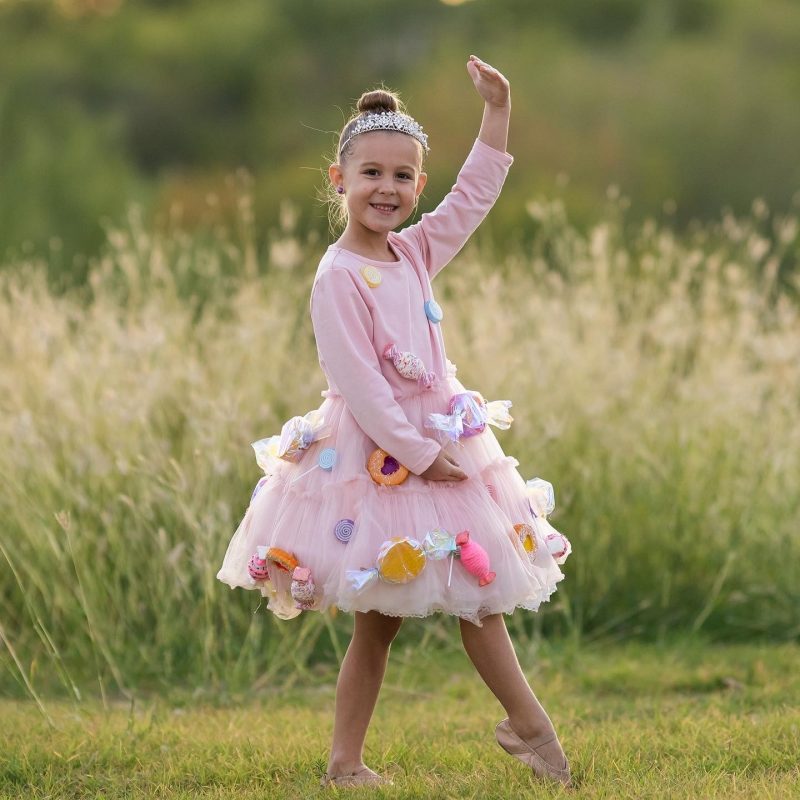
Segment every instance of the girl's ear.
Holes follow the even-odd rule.
[[[342,185],[343,179],[343,175],[341,167],[339,164],[330,164],[328,171],[329,178],[334,188]]]
[[[427,175],[424,171],[419,174],[417,181],[416,192],[417,199],[422,192],[426,184],[427,180]]]

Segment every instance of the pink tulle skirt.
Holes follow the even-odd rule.
[[[374,483],[367,470],[367,462],[376,445],[357,424],[339,395],[328,395],[319,408],[330,431],[326,437],[312,443],[297,463],[282,461],[268,477],[263,478],[230,542],[216,578],[230,586],[256,590],[269,600],[267,608],[284,620],[308,610],[324,610],[333,605],[345,612],[375,610],[391,616],[422,617],[441,611],[480,624],[481,617],[500,612],[511,613],[517,608],[535,610],[548,599],[564,576],[544,540],[555,531],[543,515],[534,513],[516,459],[504,454],[491,428],[446,447],[469,477],[459,482],[427,481],[411,473],[403,483],[390,487]],[[471,539],[486,551],[495,579],[484,585],[455,558],[426,559],[422,571],[405,584],[376,579],[357,587],[351,572],[375,568],[381,546],[393,537],[406,537],[422,542],[428,532],[437,529],[455,534],[468,529]],[[298,564],[310,570],[314,596],[299,604],[291,593],[292,575],[268,560],[268,577],[254,580],[247,567],[258,547],[279,548],[294,556]],[[424,425],[430,413],[447,413],[451,395],[466,391],[451,366],[448,376],[433,388],[401,401],[409,421],[428,436],[432,433]],[[531,553],[524,547],[514,525],[529,524],[535,533],[536,546]],[[324,448],[336,449],[336,467],[329,471],[315,465]],[[337,522],[351,520],[346,536],[335,536]]]

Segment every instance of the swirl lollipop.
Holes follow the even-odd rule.
[[[355,524],[353,520],[345,518],[346,519],[340,519],[336,524],[334,528],[334,534],[337,540],[346,543],[349,541],[354,531]]]
[[[328,472],[331,472],[337,463],[337,454],[335,448],[325,448],[320,452],[317,465],[314,466],[292,479],[291,483],[292,483],[312,471],[318,467]]]
[[[383,354],[383,358],[387,360],[391,360],[399,373],[405,378],[418,381],[419,384],[425,388],[431,388],[436,381],[436,376],[434,372],[428,372],[425,368],[424,364],[420,358],[409,352],[404,352],[399,350],[394,343],[388,343],[384,349]]]

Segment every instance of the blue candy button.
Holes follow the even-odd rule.
[[[424,306],[425,314],[430,321],[434,323],[439,323],[443,318],[443,313],[441,308],[435,300],[431,299],[425,302]]]

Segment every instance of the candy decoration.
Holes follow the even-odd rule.
[[[334,534],[337,539],[346,544],[350,539],[354,531],[355,524],[353,520],[344,518],[338,521],[334,528]]]
[[[251,557],[248,563],[248,571],[252,579],[256,581],[265,580],[269,579],[268,569],[266,556],[267,548],[263,546],[258,546],[256,552]]]
[[[514,529],[521,543],[528,554],[534,554],[537,548],[537,544],[533,527],[526,523],[519,523],[514,525]]]
[[[321,453],[319,457],[318,463],[321,468],[327,471],[331,471],[336,464],[337,460],[337,454],[334,448],[326,448]]]
[[[252,504],[252,501],[256,496],[269,477],[265,475],[260,478],[255,487],[252,493],[250,501]]]
[[[364,279],[370,288],[377,288],[382,282],[382,276],[379,270],[375,267],[371,265],[363,265],[361,268],[361,274]]]
[[[559,565],[563,564],[571,552],[571,545],[567,537],[560,533],[556,532],[548,534],[545,538],[545,544],[548,551]]]
[[[485,549],[476,542],[470,539],[469,531],[465,530],[456,535],[455,541],[459,548],[461,562],[467,571],[479,578],[479,586],[486,586],[495,579],[496,573],[490,570],[489,556]]]
[[[416,578],[424,569],[426,562],[425,553],[419,541],[408,537],[393,537],[382,544],[377,554],[375,567],[346,571],[346,577],[353,589],[359,592],[379,578],[389,583],[396,584],[404,584]]]
[[[388,343],[384,349],[383,354],[383,358],[387,360],[391,360],[399,373],[404,377],[416,381],[425,388],[431,388],[436,381],[436,377],[435,373],[426,371],[425,366],[421,359],[409,352],[404,352],[399,350],[394,343]]]
[[[302,417],[296,416],[286,422],[282,427],[281,434],[256,441],[251,444],[255,451],[257,462],[267,474],[273,473],[278,463],[277,459],[292,462],[298,462],[311,443],[329,435],[329,428],[325,424],[325,416],[317,410],[313,410]]]
[[[292,582],[290,588],[291,597],[296,601],[296,608],[307,610],[313,608],[314,600],[315,585],[309,568],[297,566],[292,573]]]
[[[443,313],[441,308],[435,300],[431,299],[424,302],[424,308],[426,316],[431,323],[440,323],[443,318]]]
[[[507,429],[513,420],[508,411],[512,404],[510,400],[494,401],[487,403],[480,393],[473,391],[454,394],[450,400],[448,414],[429,413],[426,426],[443,432],[450,439],[455,442],[462,438],[470,437],[482,433],[485,429],[487,423],[502,429]]]
[[[376,483],[387,486],[392,486],[397,485],[405,481],[409,473],[408,469],[402,465],[394,458],[385,451],[379,448],[370,455],[366,466],[371,477]]]
[[[292,479],[291,483],[301,478],[312,471],[318,466],[326,471],[331,472],[336,464],[337,462],[337,454],[334,448],[324,448],[321,452],[318,458],[318,463],[314,466]]]
[[[496,488],[493,484],[486,484],[486,487],[491,498],[496,502],[498,502],[498,496]]]
[[[553,484],[543,479],[536,477],[526,482],[526,490],[529,500],[529,505],[534,516],[546,517],[554,511],[555,503]]]
[[[266,559],[273,562],[280,570],[291,573],[299,564],[297,558],[292,554],[279,548],[272,547],[267,550]]]

